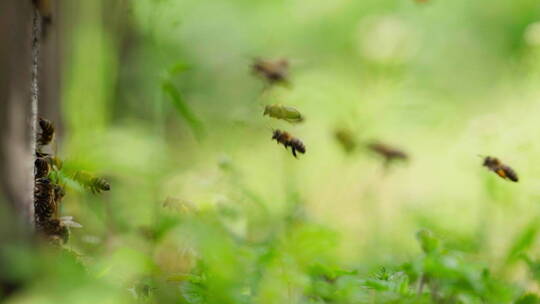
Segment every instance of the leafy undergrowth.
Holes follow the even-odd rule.
[[[73,303],[187,303],[191,304],[218,303],[519,303],[539,303],[540,299],[526,286],[504,280],[493,274],[489,264],[479,262],[472,254],[450,249],[428,229],[420,230],[417,234],[419,255],[400,265],[385,265],[369,270],[341,265],[335,251],[338,244],[337,233],[314,222],[307,217],[300,203],[295,204],[284,216],[273,218],[261,207],[235,209],[228,207],[196,208],[191,204],[177,200],[168,200],[158,212],[155,225],[139,229],[136,236],[144,241],[132,247],[117,247],[104,257],[98,258],[65,247],[59,251],[53,248],[41,248],[34,250],[19,246],[3,246],[1,260],[8,263],[2,277],[18,284],[20,289],[10,298],[10,303],[51,303],[57,301]],[[540,263],[525,254],[532,244],[536,231],[527,226],[508,253],[508,264],[524,261],[530,268],[530,276],[534,281],[540,278]],[[250,228],[247,233],[240,233],[234,228],[240,221]]]

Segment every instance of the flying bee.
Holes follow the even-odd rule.
[[[518,182],[518,177],[516,172],[510,167],[502,163],[498,158],[494,157],[486,156],[488,157],[485,157],[483,162],[483,166],[487,167],[490,170],[494,172],[502,178],[504,179],[508,179],[514,182]]]
[[[368,149],[378,154],[384,158],[385,160],[385,164],[388,165],[392,162],[398,160],[400,160],[404,161],[408,159],[408,155],[403,151],[397,148],[382,143],[376,142],[374,142],[368,145]]]
[[[292,153],[295,158],[297,157],[296,151],[297,151],[303,154],[305,153],[306,149],[303,143],[298,138],[294,137],[287,132],[279,130],[274,130],[273,133],[272,139],[275,139],[278,143],[283,144],[285,148],[291,147],[292,149]]]
[[[36,179],[47,177],[51,168],[51,167],[48,160],[47,159],[42,157],[38,157],[35,161],[34,168],[34,174]]]
[[[335,138],[345,151],[346,153],[350,153],[354,151],[355,150],[357,146],[357,142],[353,134],[350,130],[342,128],[335,130],[334,135]]]
[[[256,58],[251,66],[253,73],[259,76],[267,81],[267,83],[271,85],[280,83],[284,84],[288,84],[288,74],[289,64],[288,60],[284,59],[272,60],[265,60],[258,58]]]
[[[104,178],[94,177],[91,181],[91,189],[92,193],[97,194],[103,191],[109,191],[110,189],[110,185]]]
[[[296,109],[292,107],[276,104],[273,105],[266,105],[263,115],[267,115],[273,118],[280,119],[284,120],[291,123],[301,123],[304,119],[303,115]]]
[[[197,212],[197,207],[190,201],[184,200],[179,198],[171,197],[167,197],[163,203],[162,205],[163,207],[172,211],[178,212],[182,214],[188,214]]]
[[[42,146],[49,144],[53,139],[55,129],[53,123],[48,120],[41,118],[39,118],[39,125],[41,129],[41,131],[38,135],[37,143]]]
[[[110,185],[104,178],[96,177],[91,174],[83,171],[79,171],[74,174],[73,179],[77,181],[82,185],[89,190],[94,194],[98,194],[104,191],[110,191]]]

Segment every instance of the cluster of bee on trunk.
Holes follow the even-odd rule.
[[[54,124],[48,120],[39,117],[38,123],[40,130],[37,135],[37,145],[35,153],[34,172],[35,183],[34,192],[34,215],[36,230],[43,236],[52,242],[60,244],[68,242],[69,236],[69,227],[81,227],[81,225],[73,221],[71,217],[60,217],[60,206],[65,193],[63,186],[55,182],[50,176],[51,171],[58,171],[62,168],[62,163],[57,157],[43,151],[43,147],[50,144],[53,140],[55,131]]]
[[[83,227],[74,221],[71,216],[61,216],[60,213],[62,201],[66,193],[59,176],[67,175],[59,172],[63,169],[63,163],[61,159],[54,155],[44,151],[44,147],[51,144],[55,137],[55,128],[53,123],[40,117],[38,121],[39,130],[36,136],[36,146],[34,168],[35,187],[34,188],[34,215],[35,225],[37,232],[52,242],[58,244],[66,243],[69,239],[70,227]],[[110,190],[110,185],[105,179],[95,176],[90,173],[82,171],[78,171],[68,177],[75,181],[94,194]]]

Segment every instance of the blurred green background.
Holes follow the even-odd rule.
[[[429,1],[421,4],[411,0],[280,0],[153,0],[119,1],[64,2],[65,25],[62,101],[66,135],[58,145],[58,154],[69,168],[93,171],[110,180],[111,191],[98,197],[68,188],[61,214],[74,216],[84,227],[73,231],[64,255],[46,250],[30,251],[18,246],[4,248],[3,254],[13,259],[13,275],[27,282],[24,289],[9,299],[9,303],[119,303],[137,301],[161,303],[326,303],[306,296],[313,287],[309,278],[314,265],[357,271],[357,276],[369,277],[381,266],[401,265],[422,254],[414,233],[427,228],[451,248],[467,256],[467,260],[487,266],[493,275],[510,283],[515,293],[540,290],[526,264],[514,255],[538,256],[536,236],[540,211],[540,167],[535,165],[540,151],[540,102],[540,3],[536,0]],[[250,65],[254,57],[289,59],[291,86],[265,89],[262,81],[251,74]],[[410,161],[385,169],[379,159],[362,146],[373,139],[397,145],[410,155]],[[308,152],[297,159],[270,139],[274,127],[286,130],[303,140]],[[515,169],[520,177],[519,183],[506,182],[484,168],[478,155],[495,155]],[[266,104],[294,105],[307,119],[295,125],[261,115]],[[333,136],[337,127],[350,130],[361,147],[354,153],[346,153]],[[342,290],[333,303],[383,303],[371,292],[349,292],[346,300]],[[458,296],[451,303],[478,303]],[[341,285],[357,286],[354,280]]]

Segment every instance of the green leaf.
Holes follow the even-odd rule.
[[[432,232],[426,229],[423,229],[417,232],[417,238],[420,243],[422,250],[427,254],[437,252],[441,249],[441,245],[440,240],[435,237]]]
[[[175,76],[184,72],[190,69],[190,66],[187,64],[182,62],[178,62],[170,67],[168,71],[168,74],[171,76]]]
[[[193,304],[202,304],[206,303],[206,290],[205,286],[201,285],[202,284],[194,283],[189,281],[182,284],[180,289],[182,295],[185,300],[186,303]]]
[[[531,259],[530,257],[525,254],[521,254],[520,257],[527,265],[530,273],[532,277],[536,280],[540,282],[540,261]]]
[[[536,304],[540,303],[540,298],[537,296],[533,294],[526,294],[522,296],[517,300],[516,300],[515,304]]]
[[[200,121],[192,111],[189,107],[180,93],[171,81],[165,79],[162,84],[162,88],[164,92],[168,95],[172,102],[175,108],[178,112],[186,121],[191,128],[197,138],[201,138],[203,134],[203,127]]]
[[[519,259],[524,251],[528,250],[533,245],[535,240],[538,233],[537,219],[533,219],[530,224],[526,227],[522,231],[510,248],[507,255],[507,263],[512,263]]]

